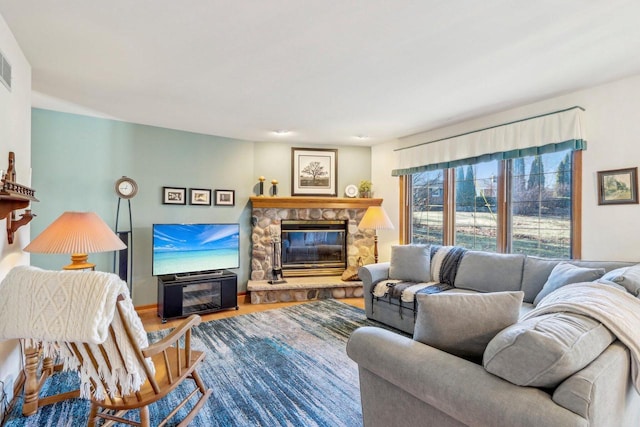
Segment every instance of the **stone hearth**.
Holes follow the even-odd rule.
[[[286,279],[286,283],[276,284],[270,284],[266,281],[249,281],[247,289],[250,293],[251,303],[256,304],[324,299],[335,299],[359,297],[363,296],[362,282],[358,281],[346,282],[341,280],[340,276],[317,276],[315,277],[295,277]]]

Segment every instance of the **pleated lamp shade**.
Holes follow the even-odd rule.
[[[378,263],[378,241],[377,230],[384,229],[394,229],[393,223],[392,223],[384,209],[380,206],[369,206],[358,226],[361,229],[374,229],[374,262]]]
[[[360,222],[358,227],[361,229],[373,229],[377,230],[382,229],[394,229],[393,223],[392,223],[384,209],[380,206],[369,206],[365,214]]]
[[[25,252],[55,254],[71,254],[72,263],[63,268],[68,270],[83,269],[93,269],[96,265],[87,262],[89,253],[94,253],[120,250],[127,247],[103,220],[96,214],[92,212],[65,212],[24,248]]]

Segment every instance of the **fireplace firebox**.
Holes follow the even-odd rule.
[[[342,220],[322,220],[318,221],[306,220],[281,220],[282,269],[284,277],[330,275],[339,275],[345,270],[347,261],[347,244],[346,240],[347,232],[347,222]]]

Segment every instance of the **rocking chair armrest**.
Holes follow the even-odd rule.
[[[150,357],[163,351],[172,345],[176,342],[189,331],[190,331],[192,327],[201,323],[201,316],[194,314],[187,318],[175,328],[173,330],[169,335],[141,350],[144,357]]]

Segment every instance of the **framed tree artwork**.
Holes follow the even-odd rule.
[[[291,190],[292,196],[337,196],[337,149],[321,149],[299,148],[292,148],[292,176]]]

